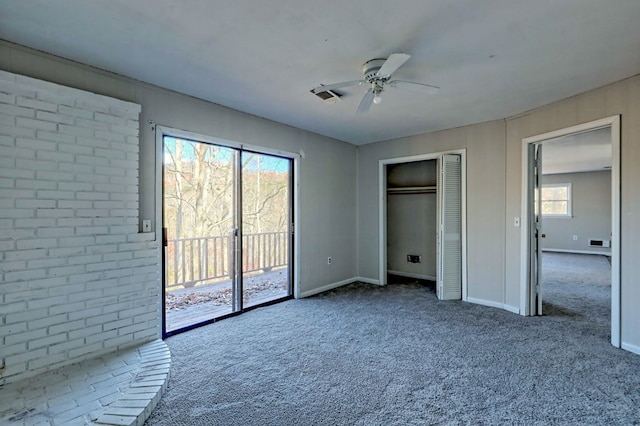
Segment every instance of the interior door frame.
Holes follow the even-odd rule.
[[[612,271],[611,280],[611,344],[616,347],[621,347],[621,301],[620,256],[621,238],[620,225],[621,221],[620,154],[620,115],[616,115],[529,137],[522,139],[522,196],[521,219],[521,262],[520,311],[521,315],[535,315],[531,311],[531,273],[529,265],[531,254],[531,238],[535,237],[530,233],[529,214],[529,205],[528,201],[530,184],[529,166],[533,160],[530,156],[529,145],[534,144],[542,144],[546,141],[560,137],[609,127],[611,131],[612,159],[611,176],[612,194],[611,207],[612,217],[611,260]]]
[[[466,224],[467,220],[466,201],[466,149],[453,150],[433,153],[383,159],[379,160],[379,260],[379,285],[387,285],[387,170],[387,165],[415,162],[427,160],[439,160],[443,155],[450,154],[455,154],[460,155],[461,167],[461,231],[462,263],[461,267],[462,275],[462,300],[467,301],[467,239]]]
[[[248,151],[260,154],[271,155],[286,158],[292,161],[290,182],[291,186],[290,197],[292,216],[289,226],[292,237],[289,251],[291,256],[289,263],[289,283],[291,287],[291,293],[294,298],[300,298],[299,272],[300,258],[299,205],[299,174],[301,154],[254,145],[245,144],[193,132],[160,125],[150,122],[155,134],[156,143],[155,150],[155,216],[151,231],[155,233],[155,239],[160,245],[160,250],[164,251],[163,243],[163,151],[163,138],[167,136],[213,144],[241,151]],[[162,311],[161,320],[161,331],[164,339],[166,335],[164,296],[164,257],[159,267],[160,277],[160,303]]]

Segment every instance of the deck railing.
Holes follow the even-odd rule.
[[[233,237],[229,235],[198,238],[188,238],[168,239],[166,250],[166,286],[168,290],[180,287],[192,287],[202,283],[213,282],[217,280],[231,279],[233,255]],[[242,246],[242,264],[244,274],[259,271],[267,272],[273,269],[288,265],[288,232],[269,232],[243,235]]]

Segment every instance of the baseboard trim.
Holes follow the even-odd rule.
[[[307,291],[301,292],[299,298],[303,298],[311,296],[327,291],[349,284],[359,279],[355,277],[333,283],[329,284]]]
[[[556,249],[542,249],[543,252],[556,252],[561,253],[582,254],[589,254],[598,255],[611,256],[611,252],[597,251],[578,250]]]
[[[621,347],[623,349],[638,355],[640,355],[640,347],[635,345],[627,344],[629,343],[622,342]]]
[[[512,313],[519,314],[520,312],[519,308],[497,302],[477,298],[467,297],[466,302],[472,303],[495,308],[502,309],[508,311]]]
[[[365,283],[376,285],[380,285],[380,281],[376,279],[372,279],[363,277],[357,277],[353,280],[359,281]]]
[[[428,280],[432,281],[436,281],[436,277],[434,276],[429,275],[412,273],[393,270],[387,270],[387,273],[399,276],[418,279]]]

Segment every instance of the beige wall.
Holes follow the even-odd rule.
[[[358,154],[358,275],[374,280],[379,280],[379,237],[378,178],[379,160],[416,155],[436,153],[466,148],[467,160],[467,188],[468,282],[468,297],[476,301],[503,307],[505,285],[501,274],[504,269],[504,194],[505,182],[504,135],[505,129],[503,120],[367,145],[359,146]]]
[[[142,105],[140,120],[140,218],[155,218],[155,134],[148,123],[149,119],[161,125],[255,146],[301,154],[300,171],[297,181],[299,188],[299,222],[296,227],[300,238],[300,291],[304,293],[337,282],[354,278],[356,273],[356,230],[355,179],[356,147],[352,145],[220,106],[194,98],[6,42],[0,40],[0,69],[136,103]],[[327,265],[327,256],[333,256],[333,265]]]
[[[640,329],[635,325],[640,323],[640,310],[636,309],[640,301],[640,285],[638,279],[640,275],[640,245],[636,242],[640,235],[640,188],[638,184],[640,180],[640,134],[640,77],[636,76],[535,110],[507,120],[506,173],[507,178],[506,195],[506,254],[505,259],[506,299],[508,304],[517,304],[520,296],[520,229],[512,226],[513,218],[521,216],[522,177],[521,169],[522,159],[522,139],[528,137],[615,115],[621,115],[621,279],[621,324],[622,340],[624,347],[640,353]]]
[[[611,248],[595,247],[589,247],[589,238],[597,239],[610,240],[612,224],[611,219],[611,171],[603,171],[572,173],[543,175],[542,184],[565,183],[571,184],[571,217],[543,217],[542,225],[546,238],[541,241],[543,249],[589,252],[610,253]],[[577,240],[572,239],[575,234]]]

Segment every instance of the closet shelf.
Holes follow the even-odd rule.
[[[397,187],[387,188],[387,192],[389,195],[398,194],[419,194],[436,193],[436,186],[416,186],[414,187]]]

